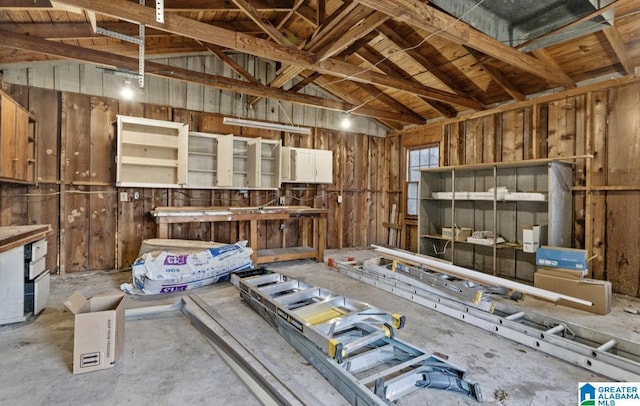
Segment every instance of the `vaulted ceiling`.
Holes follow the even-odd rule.
[[[126,0],[0,0],[0,64],[66,59],[78,60],[122,71],[138,72],[139,48],[132,40],[139,36],[139,25],[144,24],[144,50],[146,57],[211,53],[225,62],[236,74],[231,78],[145,61],[145,74],[192,82],[250,95],[250,104],[269,98],[371,117],[395,130],[410,124],[421,124],[438,117],[453,117],[465,111],[476,111],[552,89],[572,88],[589,79],[633,74],[640,63],[640,0],[459,0],[453,1],[393,0],[147,0],[147,6]],[[263,83],[237,64],[231,56],[236,53],[243,53],[276,62],[278,70],[272,82]],[[324,98],[298,93],[311,83],[336,97]],[[521,16],[517,22],[507,21],[510,15]],[[539,7],[528,15],[522,9]]]

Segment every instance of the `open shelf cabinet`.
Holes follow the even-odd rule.
[[[549,159],[526,161],[433,168],[422,170],[420,174],[419,233],[420,237],[419,252],[446,260],[458,265],[500,276],[532,281],[535,268],[535,253],[522,252],[522,232],[525,225],[543,225],[540,244],[567,247],[571,246],[572,205],[572,192],[573,166],[571,162]],[[468,242],[463,236],[460,241],[450,233],[443,237],[443,228],[462,229],[491,232],[494,237],[478,242]],[[499,242],[498,237],[505,241]]]
[[[117,154],[117,174],[116,185],[130,187],[180,187],[187,182],[188,127],[186,124],[118,115],[117,120],[118,143]]]

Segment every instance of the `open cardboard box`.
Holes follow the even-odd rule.
[[[87,299],[80,292],[76,292],[64,301],[64,305],[75,315],[74,332],[73,373],[76,374],[109,368],[113,367],[123,349],[124,341],[124,319],[125,315],[124,294],[120,293],[97,295]]]

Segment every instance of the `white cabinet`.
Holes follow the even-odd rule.
[[[276,141],[251,138],[236,137],[231,134],[226,135],[189,132],[188,181],[185,187],[194,188],[223,188],[246,189],[277,189],[280,185],[280,143]]]
[[[281,147],[281,177],[283,182],[302,183],[333,183],[333,151],[290,147]]]
[[[132,187],[200,188],[267,189],[278,189],[280,185],[280,142],[258,138],[237,137],[230,134],[215,134],[187,131],[187,125],[180,123],[123,116],[118,116],[117,186]]]
[[[280,179],[280,153],[281,145],[279,141],[266,140],[262,140],[260,144],[259,156],[258,158],[260,163],[259,174],[260,172],[259,187],[262,188],[271,188],[276,189],[280,187],[281,180]]]
[[[37,314],[46,306],[49,296],[50,273],[45,268],[45,256],[47,252],[47,240],[43,236],[50,232],[50,226],[33,225],[31,226],[10,226],[0,227],[0,325],[24,321],[32,314]]]
[[[0,311],[0,324],[13,323],[25,320],[24,313],[24,278],[23,274],[24,250],[22,245],[0,254],[0,296],[1,300]]]
[[[117,120],[118,146],[117,151],[117,170],[116,185],[132,187],[180,187],[187,182],[188,136],[188,125],[180,123],[124,116],[118,115]]]

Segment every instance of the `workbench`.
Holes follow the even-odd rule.
[[[51,226],[46,225],[10,226],[0,227],[0,324],[12,323],[26,320],[32,313],[37,314],[46,306],[48,299],[50,278],[49,273],[46,269],[47,236],[52,233]]]
[[[249,245],[253,250],[252,259],[255,265],[273,262],[314,258],[319,262],[323,261],[326,242],[327,216],[329,210],[312,208],[304,206],[275,206],[271,207],[158,207],[150,212],[158,226],[157,238],[169,238],[169,224],[197,222],[249,222]],[[301,234],[302,245],[297,247],[286,247],[271,249],[258,249],[258,221],[284,221],[286,220],[298,220],[302,221]],[[309,222],[312,222],[312,236],[309,235]]]

